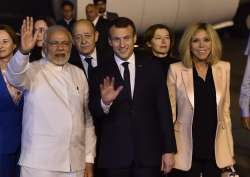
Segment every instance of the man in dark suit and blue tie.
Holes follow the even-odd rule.
[[[79,20],[74,24],[73,29],[73,37],[75,45],[76,48],[72,48],[71,56],[69,62],[77,66],[83,70],[85,74],[88,79],[91,77],[92,71],[93,69],[102,64],[104,56],[104,53],[108,52],[96,48],[96,43],[98,39],[99,35],[100,34],[96,31],[94,26],[90,21],[81,19],[83,20]]]
[[[114,52],[114,56],[103,65],[94,75],[95,78],[90,80],[90,102],[89,107],[94,117],[99,123],[99,143],[97,151],[98,154],[97,165],[102,171],[102,177],[159,177],[162,175],[161,170],[165,173],[169,172],[173,166],[174,162],[173,154],[176,152],[176,146],[173,128],[171,108],[165,81],[161,71],[160,66],[142,53],[134,53],[134,45],[136,41],[136,32],[134,24],[130,19],[123,17],[119,17],[111,22],[109,28],[109,42]]]

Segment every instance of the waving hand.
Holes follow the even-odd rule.
[[[21,29],[21,44],[20,49],[22,53],[29,53],[31,50],[35,45],[37,39],[38,33],[38,31],[33,34],[33,18],[31,17],[25,17],[27,18],[23,20],[23,23]]]

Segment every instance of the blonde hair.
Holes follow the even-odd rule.
[[[211,41],[211,52],[206,62],[212,65],[215,64],[221,59],[222,53],[222,47],[221,42],[217,33],[213,28],[213,26],[209,24],[205,23],[196,23],[191,25],[185,30],[180,42],[179,47],[180,56],[184,65],[187,67],[192,67],[194,57],[191,51],[190,45],[191,43],[191,41],[196,32],[200,30],[204,30],[208,35],[208,36]]]

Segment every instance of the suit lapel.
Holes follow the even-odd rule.
[[[101,56],[99,51],[96,47],[96,51],[97,63],[97,67],[98,67],[102,65],[102,61],[103,57],[102,59],[103,56]]]
[[[78,65],[80,69],[82,69],[87,79],[88,79],[87,74],[86,75],[87,71],[85,71],[85,68],[84,68],[82,60],[80,55],[78,52],[76,63],[77,67]]]
[[[110,61],[107,68],[108,70],[108,72],[104,75],[105,77],[108,76],[112,78],[113,76],[115,79],[115,86],[116,88],[120,86],[124,86],[124,81],[121,74],[117,64],[114,58],[113,57],[112,61]],[[117,98],[117,101],[126,99],[128,95],[126,91],[125,90],[124,88],[120,93]]]
[[[216,100],[217,106],[218,106],[221,99],[222,92],[223,88],[223,85],[222,84],[226,82],[222,82],[226,80],[225,75],[223,75],[222,69],[219,65],[215,64],[216,65],[212,65],[212,71],[213,77],[216,93]]]
[[[86,72],[84,68],[80,54],[78,53],[76,62],[78,63],[76,65],[80,67],[84,72],[84,73],[87,78]]]
[[[217,106],[218,106],[221,99],[222,92],[223,86],[222,84],[224,83],[223,80],[225,80],[224,75],[223,75],[221,67],[217,65],[212,65],[212,70],[213,78],[215,86],[216,94],[216,100]],[[186,91],[187,94],[190,102],[193,107],[194,107],[194,92],[193,77],[193,73],[191,68],[189,69],[185,68],[182,72],[182,76],[184,83]]]
[[[193,69],[191,68],[186,68],[181,72],[185,87],[186,92],[188,96],[190,102],[194,109],[194,91],[193,76]]]
[[[137,99],[136,95],[138,91],[141,84],[140,85],[140,80],[141,82],[144,78],[145,80],[145,75],[143,75],[143,63],[141,61],[143,60],[138,59],[138,57],[139,56],[135,55],[135,79],[134,88],[133,101],[136,97]]]
[[[116,83],[116,86],[123,85],[123,79],[119,69],[116,62],[115,63],[115,58],[112,63],[112,67],[110,71],[111,74],[112,72],[112,76],[115,78],[116,82],[115,80]]]
[[[73,46],[71,51],[71,55],[69,60],[69,64],[70,63],[76,66],[77,66],[84,71],[84,72],[86,76],[86,73],[84,69],[80,54],[77,50],[75,46]]]
[[[88,79],[86,72],[87,73],[87,71],[85,71],[84,66],[83,68],[83,64],[80,57],[81,67],[82,69],[87,79]]]
[[[100,26],[101,21],[100,18],[101,18],[100,16],[95,26],[96,30],[97,29],[99,29],[101,25]],[[98,31],[99,30],[97,30],[97,31]]]

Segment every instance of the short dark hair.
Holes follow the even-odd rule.
[[[0,24],[0,30],[6,31],[8,33],[12,40],[14,44],[18,45],[19,44],[18,35],[17,37],[16,33],[12,27],[8,25],[2,24]]]
[[[70,1],[63,1],[61,5],[61,9],[62,8],[67,5],[71,7],[73,10],[74,8],[74,4]]]
[[[105,5],[107,1],[105,0],[93,0],[93,2],[95,5],[100,1],[104,3]]]
[[[174,43],[174,37],[173,33],[170,28],[165,25],[161,24],[155,24],[151,26],[144,32],[143,37],[143,44],[145,48],[148,48],[147,43],[151,41],[154,36],[155,33],[157,29],[164,29],[168,31],[170,39],[170,46],[168,54],[169,55],[171,56],[172,55],[172,51]]]
[[[125,28],[131,26],[133,30],[133,35],[136,35],[136,29],[135,25],[133,21],[126,17],[119,17],[109,22],[108,29],[109,32],[108,33],[110,38],[110,30],[112,27],[121,28]]]

